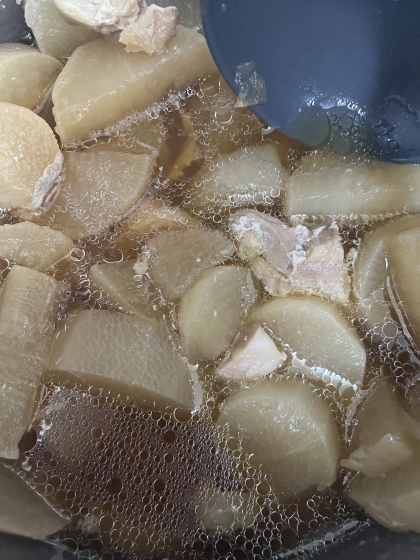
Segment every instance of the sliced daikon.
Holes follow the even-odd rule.
[[[282,342],[289,345],[291,350],[296,353],[298,359],[304,359],[309,367],[319,367],[324,368],[346,379],[353,384],[361,384],[364,376],[366,361],[366,352],[364,346],[354,329],[334,305],[323,299],[316,297],[307,298],[275,298],[262,305],[253,314],[253,319],[265,324]]]
[[[68,152],[64,153],[65,161],[65,178],[62,182],[60,192],[46,216],[53,220],[56,227],[74,239],[82,239],[95,234],[99,234],[118,221],[125,215],[144,194],[149,184],[155,165],[155,157],[149,154],[138,155],[119,152]]]
[[[347,468],[361,472],[371,478],[383,475],[412,458],[414,441],[409,432],[404,425],[403,411],[392,389],[383,381],[368,398],[357,418],[357,423],[352,439],[352,451],[347,459],[341,460],[341,465]]]
[[[57,130],[63,144],[84,138],[96,131],[117,122],[135,111],[141,111],[161,100],[169,89],[179,90],[217,71],[203,36],[192,30],[177,26],[177,36],[170,41],[165,52],[158,55],[149,55],[145,53],[126,53],[122,45],[103,39],[88,44],[78,49],[71,58],[57,80],[53,91],[54,113],[57,124]]]
[[[395,214],[406,211],[415,212],[420,210],[420,167],[415,165],[402,165],[377,161],[362,161],[352,157],[342,157],[332,154],[315,152],[303,158],[287,183],[286,194],[286,214],[291,215],[299,214],[318,215],[333,215],[338,218],[348,218],[354,215],[376,216],[386,214]]]
[[[391,279],[398,303],[402,306],[403,311],[407,325],[411,332],[417,345],[420,345],[420,292],[419,288],[420,276],[420,226],[403,232],[392,237],[387,243],[388,249],[388,259]]]
[[[14,43],[0,44],[0,101],[7,102],[25,107],[32,110],[36,108],[43,100],[49,88],[62,68],[62,64],[52,57],[41,53],[34,48],[22,44]]]
[[[218,374],[229,379],[240,380],[261,377],[274,371],[286,361],[287,357],[286,353],[279,351],[273,341],[270,337],[259,324],[254,324],[248,329],[243,334],[235,344],[230,353],[218,369]]]
[[[36,392],[48,355],[53,340],[59,305],[65,286],[43,273],[16,265],[12,268],[3,284],[0,296],[0,411],[0,457],[16,460],[19,456],[18,444],[30,423],[34,409]]]
[[[174,300],[180,297],[185,291],[205,270],[222,263],[234,254],[235,246],[223,233],[218,230],[200,226],[195,228],[176,231],[168,231],[159,235],[149,242],[146,249],[149,254],[150,265],[149,270],[150,275],[161,288],[165,299]]]
[[[181,335],[181,345],[188,358],[193,360],[206,359],[214,359],[223,352],[227,350],[242,326],[244,318],[250,306],[255,301],[256,291],[252,282],[249,269],[236,266],[220,266],[206,271],[188,290],[182,298],[179,308],[178,318]]]
[[[150,404],[154,401],[159,406],[171,404],[192,408],[193,404],[189,370],[186,364],[175,351],[165,327],[152,318],[130,316],[126,314],[101,310],[82,310],[67,319],[52,347],[48,368],[58,374],[65,375],[71,374],[80,377],[84,382],[97,386],[124,392]]]
[[[229,154],[219,156],[211,165],[211,169],[205,168],[193,178],[190,190],[193,205],[207,213],[218,212],[224,209],[229,208],[262,205],[272,205],[274,201],[279,199],[288,172],[283,169],[278,153],[274,145],[268,143],[253,147],[246,147]]]
[[[0,166],[1,170],[0,181],[0,208],[7,209],[14,209],[37,210],[51,197],[54,190],[56,181],[62,169],[63,158],[53,132],[44,120],[26,108],[8,103],[0,102]]]
[[[28,25],[32,29],[39,48],[41,52],[59,59],[64,59],[70,57],[74,50],[80,46],[99,38],[101,35],[91,30],[79,26],[71,25],[65,21],[57,9],[53,0],[26,0],[25,5],[25,19]]]
[[[273,486],[282,501],[289,501],[296,495],[312,487],[323,488],[332,484],[337,476],[340,447],[340,439],[333,415],[327,403],[312,391],[310,387],[300,381],[285,381],[280,382],[262,381],[253,385],[248,389],[241,390],[231,396],[223,403],[220,416],[217,421],[217,425],[226,425],[231,435],[240,441],[245,451],[254,455],[254,462],[260,464],[263,471],[271,476]]]
[[[23,222],[12,225],[7,225],[0,226],[0,257],[14,263],[41,271],[43,271],[60,260],[69,255],[74,247],[73,241],[66,235],[56,230],[46,227],[40,226],[31,222]]]
[[[208,482],[203,482],[196,490],[193,498],[196,516],[208,533],[213,534],[218,532],[230,534],[239,529],[252,525],[255,519],[255,514],[259,507],[255,502],[256,512],[253,511],[253,505],[248,492],[244,491],[224,491]]]
[[[162,201],[153,199],[146,195],[135,209],[125,220],[117,239],[117,246],[123,250],[128,249],[137,243],[142,236],[147,235],[155,234],[169,230],[179,230],[195,226],[199,224],[198,220],[190,215],[182,209],[164,204]]]
[[[47,505],[44,499],[35,492],[29,485],[10,469],[3,465],[0,465],[0,531],[37,539],[43,539],[63,528],[68,522]]]
[[[404,216],[375,229],[365,236],[360,246],[353,270],[352,287],[353,298],[357,302],[359,317],[365,319],[365,328],[369,329],[381,322],[390,307],[384,300],[385,291],[387,243],[393,236],[406,230],[420,226],[420,216]]]
[[[135,314],[152,316],[157,314],[153,308],[153,301],[156,296],[150,280],[144,275],[139,276],[135,268],[136,259],[130,259],[127,261],[96,264],[90,268],[88,275],[91,291],[95,290],[99,290],[104,298],[110,303],[122,308],[124,311]]]
[[[381,524],[395,531],[420,531],[420,444],[417,444],[411,459],[399,467],[384,475],[373,479],[367,477],[360,473],[351,481],[346,491],[348,497],[355,501],[366,510],[368,514]]]

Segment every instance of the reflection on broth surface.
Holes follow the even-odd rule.
[[[389,237],[418,227],[417,218],[404,216],[406,211],[417,212],[418,168],[368,162],[363,155],[341,158],[316,152],[308,154],[301,146],[266,128],[248,109],[236,107],[236,97],[216,74],[110,126],[100,113],[92,127],[63,154],[68,173],[62,177],[62,191],[48,212],[29,217],[39,225],[25,228],[41,236],[42,225],[67,233],[53,243],[51,234],[45,238],[53,256],[46,257],[39,247],[31,265],[26,244],[28,235],[13,211],[0,214],[0,273],[5,279],[15,264],[41,269],[70,287],[60,309],[57,331],[49,366],[46,362],[34,420],[20,443],[20,458],[9,466],[65,518],[67,525],[52,538],[70,549],[107,560],[154,558],[257,558],[298,557],[323,548],[362,529],[369,516],[347,496],[357,499],[362,487],[370,498],[364,507],[382,523],[402,529],[417,528],[414,519],[382,518],[377,505],[379,478],[393,472],[395,495],[405,509],[405,495],[396,468],[408,469],[420,446],[419,356],[410,322],[412,314],[402,295],[401,277],[391,275],[403,237],[388,246]],[[385,402],[394,406],[395,431],[385,423],[366,437],[366,426]],[[271,351],[273,367],[261,360],[261,370],[247,366],[260,341]],[[290,284],[285,297],[271,298],[267,274]],[[254,393],[268,404],[264,410],[238,409],[237,403]],[[164,388],[141,377],[160,374],[150,367],[150,352],[158,353]],[[325,278],[320,289],[313,272],[327,261],[336,280]],[[73,340],[70,335],[81,317],[95,317],[95,327],[84,327]],[[249,217],[246,241],[231,229],[244,215]],[[105,349],[100,344],[100,331],[111,325]],[[131,325],[141,342],[122,334]],[[126,380],[137,372],[135,393]],[[302,412],[289,404],[300,395]],[[149,332],[160,334],[148,345]],[[8,242],[14,228],[18,242]],[[408,259],[403,262],[416,281]],[[282,477],[281,467],[292,470]],[[404,188],[396,193],[397,180]]]

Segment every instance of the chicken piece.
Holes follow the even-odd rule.
[[[62,68],[62,64],[58,61],[51,57],[43,54],[33,48],[22,44],[8,43],[0,45],[0,101],[12,103],[18,105],[34,110],[39,106],[45,97],[48,90]]]
[[[132,23],[125,27],[120,36],[119,41],[124,44],[126,52],[135,52],[144,51],[149,54],[159,53],[163,51],[167,43],[172,37],[176,36],[176,27],[179,21],[179,13],[176,7],[173,6],[165,8],[153,4],[141,10],[137,19]]]
[[[83,26],[93,30],[107,34],[112,32],[121,30],[135,21],[141,8],[145,7],[145,1],[139,0],[54,0],[55,5],[64,19],[70,23]]]
[[[283,364],[287,358],[286,352],[280,352],[270,337],[259,324],[254,324],[248,329],[235,345],[227,359],[223,362],[218,370],[219,374],[226,378],[240,380],[261,377],[272,372]]]
[[[282,297],[294,292],[324,296],[340,303],[347,303],[349,296],[349,283],[344,258],[344,252],[336,224],[318,227],[312,230],[304,226],[289,227],[278,219],[254,210],[243,210],[231,217],[230,229],[238,244],[238,255],[251,264],[256,275],[264,284],[267,291],[272,295]]]
[[[26,0],[25,5],[25,19],[27,24],[31,29],[35,37],[40,52],[58,59],[67,59],[80,46],[100,38],[101,36],[95,32],[80,26],[70,25],[65,21],[56,7],[53,0]]]

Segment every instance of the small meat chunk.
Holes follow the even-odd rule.
[[[218,371],[223,377],[237,380],[260,377],[272,372],[284,363],[288,356],[284,352],[280,352],[270,337],[259,324],[253,324],[245,333],[235,345],[227,359],[222,364]]]
[[[119,41],[124,44],[126,52],[135,52],[144,51],[149,54],[161,53],[170,39],[176,35],[176,26],[179,20],[179,13],[176,7],[172,6],[165,8],[153,4],[141,10],[137,19],[126,27],[121,33]]]
[[[106,34],[123,29],[132,22],[135,21],[140,10],[146,4],[141,0],[102,0],[54,0],[54,3],[64,19],[70,23],[84,26],[95,31],[101,32]]]
[[[243,210],[231,218],[230,229],[238,244],[238,255],[251,264],[254,272],[271,295],[278,297],[284,297],[292,293],[311,294],[323,296],[340,303],[347,303],[349,296],[349,284],[342,243],[336,223],[325,225],[311,229],[301,225],[290,227],[277,219],[254,210]]]

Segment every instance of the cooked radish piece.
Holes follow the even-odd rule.
[[[53,91],[54,113],[57,124],[57,131],[64,145],[77,140],[84,139],[93,133],[117,122],[133,112],[140,111],[161,100],[169,89],[179,90],[217,71],[203,36],[192,30],[178,26],[177,36],[170,41],[165,52],[157,55],[149,55],[145,53],[127,53],[122,45],[103,39],[84,45],[75,52],[58,78]]]
[[[53,57],[42,54],[34,48],[21,44],[16,43],[0,44],[0,102],[7,102],[25,107],[29,109],[34,110],[43,100],[49,88],[62,68],[63,65]]]
[[[377,161],[361,161],[352,157],[341,157],[328,153],[315,152],[303,158],[287,184],[286,205],[286,212],[289,216],[298,214],[335,216],[339,220],[363,215],[370,217],[400,213],[405,211],[414,212],[420,210],[420,168],[416,165],[399,165]]]
[[[174,300],[180,297],[191,284],[207,269],[222,263],[234,254],[235,250],[234,245],[221,231],[200,226],[199,227],[177,231],[167,231],[157,236],[147,244],[146,249],[149,255],[149,272],[151,276],[161,287],[164,297],[169,300]]]
[[[0,531],[10,533],[35,539],[43,539],[63,528],[69,522],[55,512],[26,482],[4,465],[0,465]]]
[[[182,297],[179,308],[178,318],[181,335],[181,345],[188,358],[195,360],[205,359],[209,360],[214,359],[227,350],[240,330],[245,316],[249,308],[255,300],[256,292],[251,278],[249,269],[236,266],[222,266],[205,271]]]
[[[28,109],[14,104],[0,102],[0,166],[2,170],[0,178],[0,208],[8,210],[23,210],[32,211],[37,210],[53,196],[57,179],[62,169],[63,158],[56,140],[52,131],[45,121]]]
[[[410,329],[417,345],[420,345],[420,292],[419,288],[420,274],[420,226],[403,232],[392,237],[388,242],[388,258],[391,278],[397,299],[401,306],[406,319],[408,328]]]
[[[110,303],[119,307],[129,313],[154,316],[156,313],[153,308],[154,291],[150,279],[143,275],[139,275],[136,269],[136,259],[129,259],[128,261],[97,264],[91,267],[88,274],[91,291],[95,290],[99,290],[104,298]]]
[[[268,143],[253,147],[246,147],[229,154],[219,156],[212,164],[212,169],[204,168],[193,178],[190,190],[193,205],[207,215],[219,212],[229,208],[263,205],[272,205],[274,201],[279,200],[281,191],[288,173],[283,168],[276,148],[273,144]]]
[[[385,318],[390,306],[384,301],[385,296],[387,243],[392,237],[406,230],[420,226],[420,216],[404,216],[375,229],[365,236],[360,246],[354,266],[352,281],[352,290],[353,298],[357,302],[359,317],[365,319],[365,327],[368,331]]]
[[[0,373],[0,457],[16,460],[19,456],[18,444],[30,423],[34,409],[36,392],[53,340],[59,305],[65,286],[43,273],[17,265],[12,268],[3,284],[0,296],[0,361],[2,365]]]
[[[360,385],[363,381],[366,361],[366,351],[356,332],[335,306],[323,299],[315,297],[307,298],[275,298],[262,305],[253,314],[253,319],[264,324],[284,343],[289,345],[291,350],[310,367],[319,367],[324,368],[347,380],[351,383]]]
[[[371,478],[383,475],[412,458],[414,440],[405,426],[404,412],[392,390],[386,383],[381,383],[368,398],[358,416],[354,434],[352,438],[352,451],[347,459],[341,460],[341,465],[347,468],[361,472]]]
[[[56,230],[46,227],[40,226],[31,222],[23,222],[12,225],[6,225],[0,226],[0,257],[16,264],[42,271],[46,270],[50,266],[69,255],[74,247],[73,241],[66,235]]]
[[[138,155],[119,152],[65,152],[65,178],[62,183],[59,195],[47,215],[54,223],[56,227],[74,239],[83,239],[91,235],[99,234],[123,218],[124,216],[144,194],[150,182],[155,164],[155,157],[149,154]]]
[[[415,531],[420,532],[420,444],[416,444],[412,458],[399,467],[384,475],[371,479],[361,473],[351,480],[346,493],[350,499],[355,501],[366,510],[368,514],[381,524],[395,531]]]
[[[52,56],[58,59],[65,59],[71,56],[75,49],[84,44],[98,39],[101,35],[93,31],[79,26],[71,25],[65,21],[57,9],[53,0],[26,0],[25,5],[25,20],[33,32],[37,42],[38,47],[42,53]]]
[[[332,412],[326,402],[319,396],[315,395],[309,386],[299,381],[285,381],[280,382],[262,381],[232,395],[223,403],[220,416],[217,421],[218,426],[226,425],[231,436],[237,438],[246,452],[254,454],[255,462],[261,465],[263,471],[271,476],[273,486],[282,501],[289,501],[297,494],[313,487],[321,488],[332,484],[337,475],[340,446],[340,440]]]
[[[82,310],[67,319],[65,327],[63,327],[53,345],[49,361],[49,369],[62,376],[70,375],[79,377],[86,383],[111,389],[131,395],[145,402],[149,406],[154,403],[161,407],[170,404],[180,405],[187,408],[193,408],[192,391],[188,367],[175,351],[164,326],[152,318],[138,317],[102,310]]]

